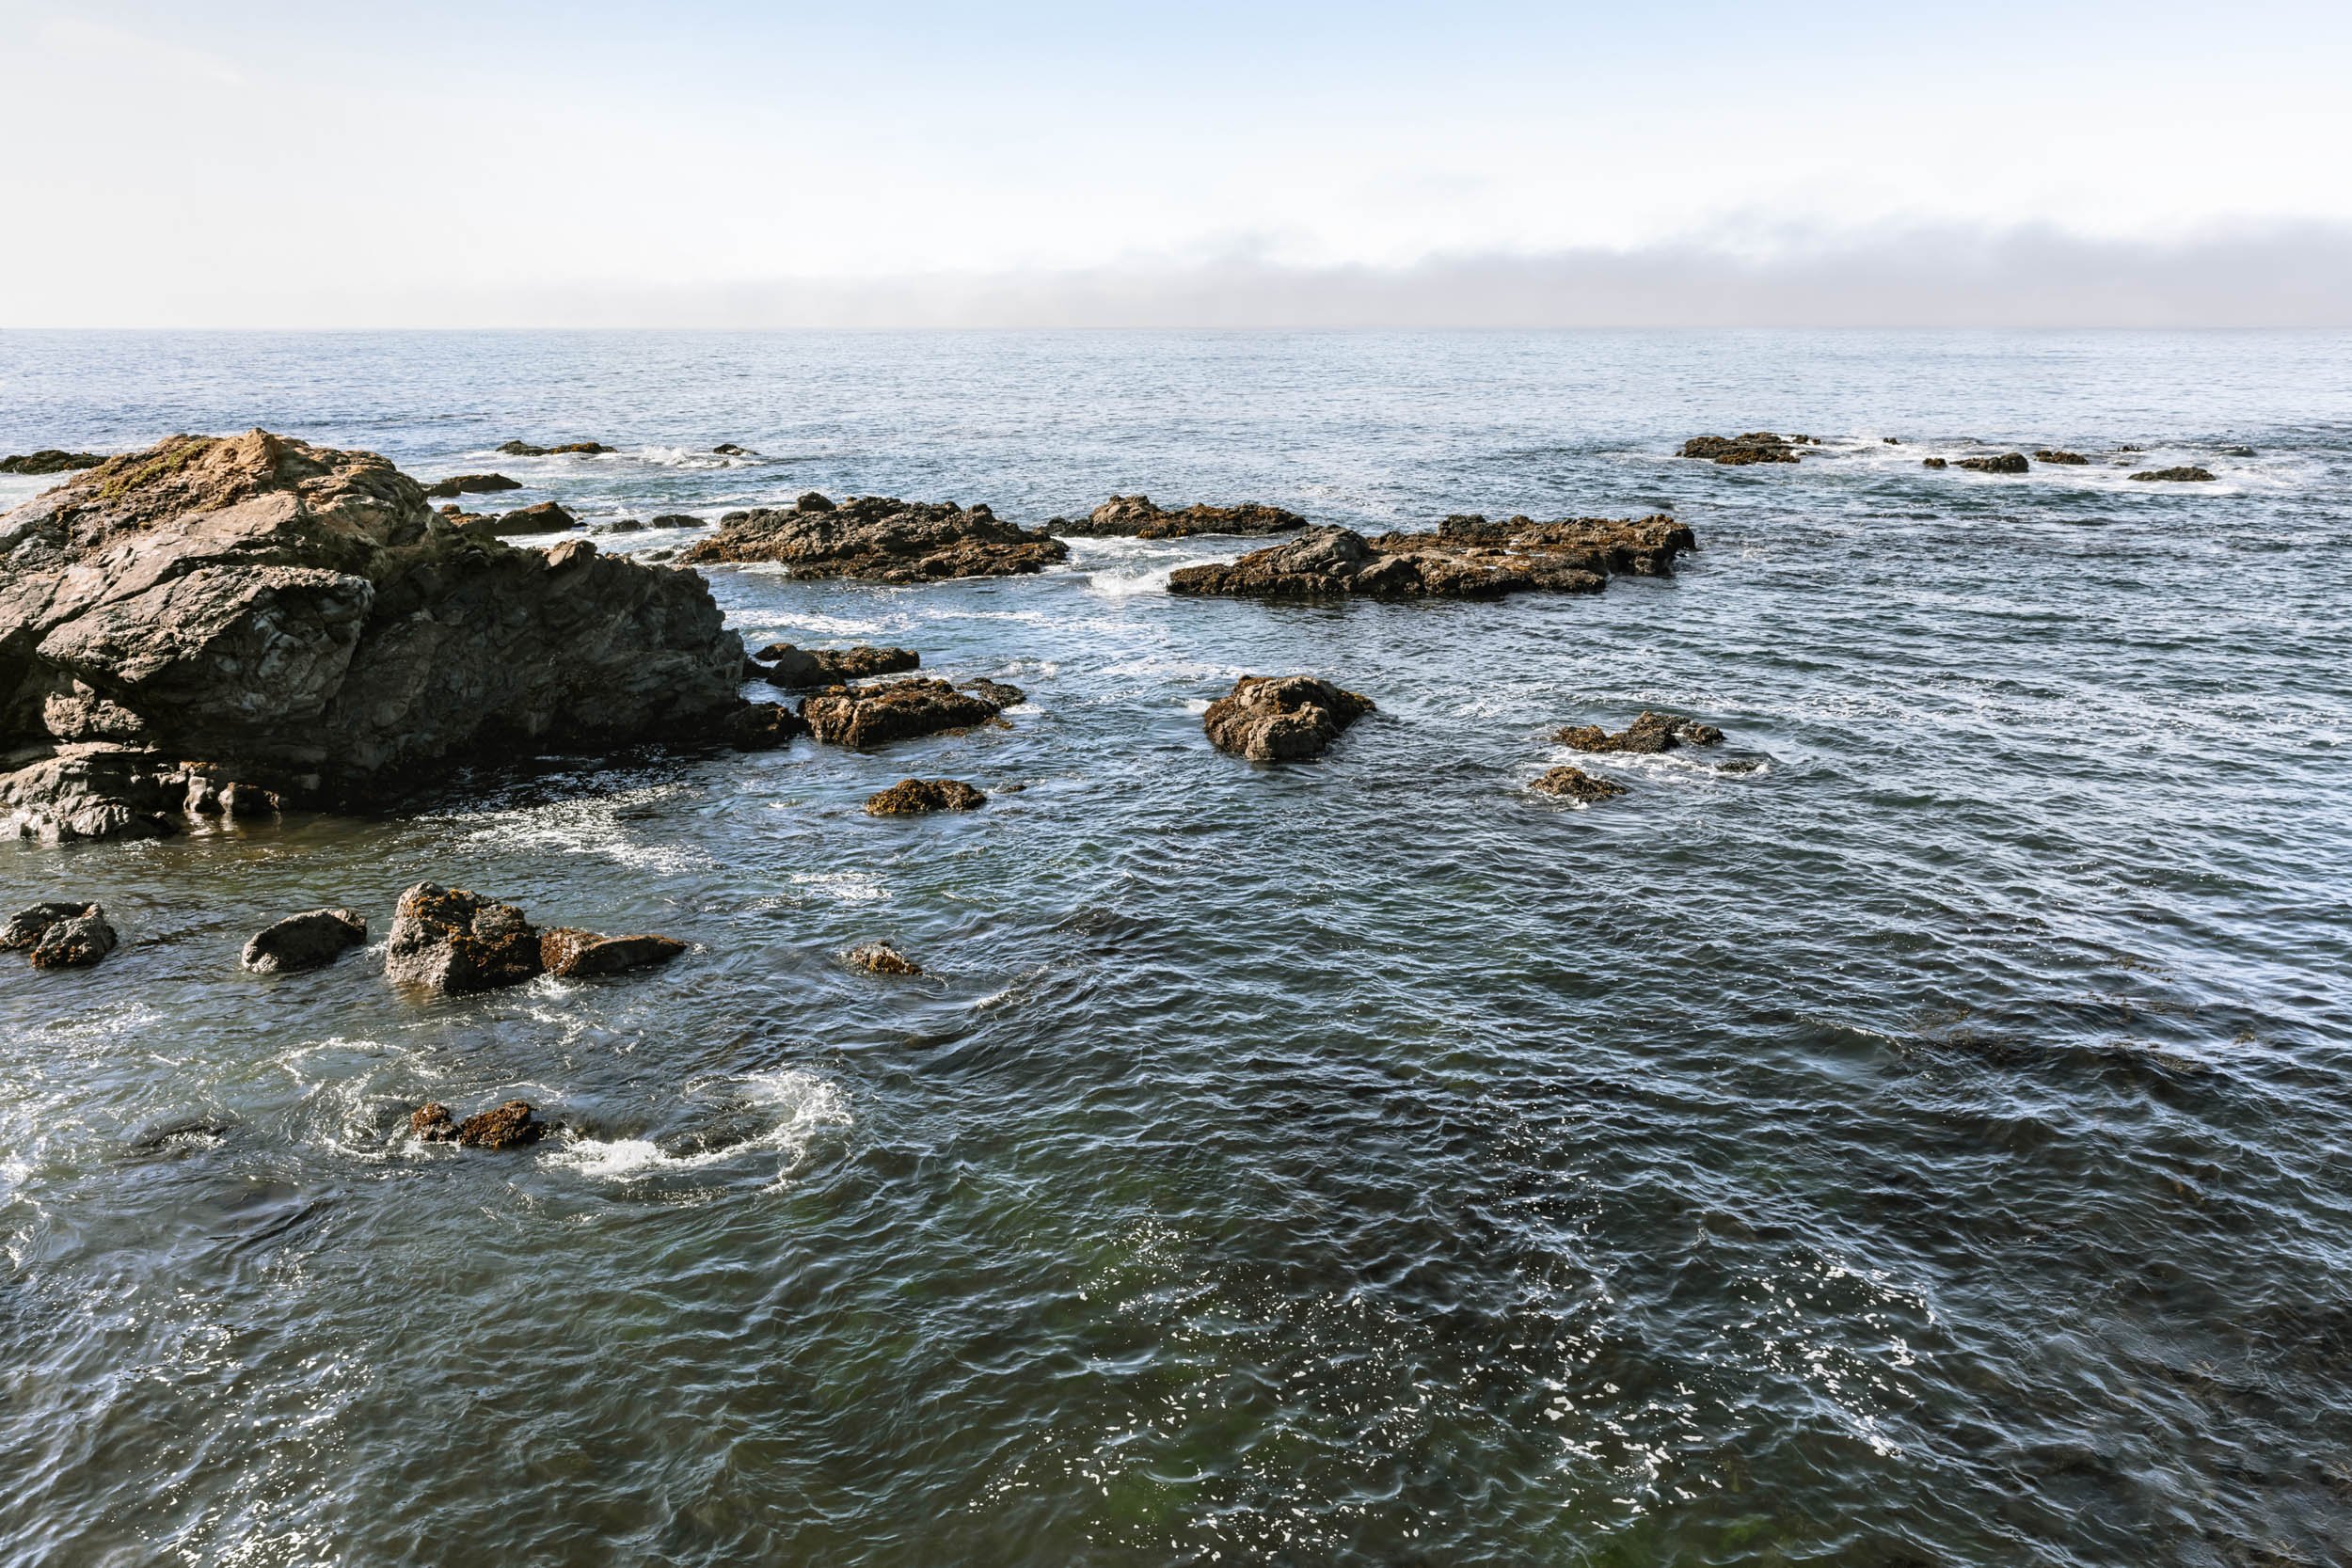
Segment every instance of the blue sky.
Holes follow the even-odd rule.
[[[1246,298],[1252,277],[1462,278],[1483,266],[1645,256],[1784,271],[1803,258],[1925,253],[2018,235],[2156,256],[2255,236],[2305,276],[2340,264],[2333,235],[2352,229],[2352,7],[2295,4],[1943,8],[1518,5],[812,6],[39,4],[0,0],[0,189],[32,244],[0,245],[0,325],[580,325],[905,311],[948,321],[978,296],[1051,301],[1062,277],[1126,295],[1208,277]]]

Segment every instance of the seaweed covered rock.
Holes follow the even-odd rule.
[[[2216,476],[2204,467],[2193,466],[2183,466],[2132,473],[2129,477],[2132,481],[2169,483],[2199,483],[2215,481]]]
[[[327,965],[347,949],[365,943],[367,933],[366,918],[345,909],[317,909],[284,918],[254,936],[244,947],[241,961],[246,970],[264,974],[306,971]]]
[[[179,436],[105,462],[0,517],[0,822],[51,839],[161,832],[184,812],[194,773],[239,781],[299,805],[378,804],[463,762],[707,736],[737,708],[743,651],[699,576],[600,554],[583,538],[545,552],[515,548],[434,514],[417,484],[378,455],[314,447],[257,430],[239,437]]]
[[[456,475],[440,480],[426,487],[424,493],[428,499],[443,499],[455,498],[465,494],[504,492],[522,488],[520,483],[500,473]]]
[[[103,454],[71,451],[59,449],[43,449],[32,452],[0,458],[0,473],[22,475],[48,475],[94,467],[106,460]]]
[[[1589,774],[1572,766],[1559,766],[1551,768],[1532,782],[1529,787],[1537,792],[1587,804],[1627,794],[1627,787],[1613,781]]]
[[[863,749],[898,739],[975,725],[994,718],[1005,705],[936,679],[920,678],[859,687],[837,687],[803,699],[800,714],[819,741]]]
[[[1957,460],[1956,466],[1961,468],[1973,471],[2002,474],[2021,474],[2028,472],[2030,465],[2023,452],[2010,452],[1994,456],[1963,458]]]
[[[1583,752],[1653,754],[1682,746],[1708,746],[1720,744],[1724,737],[1720,728],[1668,714],[1645,709],[1629,727],[1613,734],[1597,725],[1568,726],[1554,733],[1553,740]]]
[[[18,911],[0,930],[0,950],[26,950],[32,967],[46,969],[87,967],[102,960],[118,943],[117,935],[99,904],[50,900]]]
[[[1927,468],[1938,470],[1947,469],[1949,466],[1948,461],[1945,458],[1937,456],[1931,456],[1922,459],[1922,466]]]
[[[559,976],[577,977],[613,974],[667,963],[688,950],[685,942],[666,936],[647,934],[607,936],[578,928],[557,927],[540,935],[540,960],[546,972]]]
[[[1762,464],[1796,464],[1801,460],[1796,446],[1819,444],[1804,436],[1785,437],[1772,432],[1753,432],[1733,437],[1703,436],[1688,439],[1677,452],[1682,458],[1706,460],[1724,466],[1747,466]]]
[[[447,1104],[433,1101],[412,1111],[408,1126],[412,1135],[424,1142],[449,1143],[496,1149],[534,1144],[551,1129],[548,1124],[536,1119],[533,1107],[522,1100],[512,1100],[457,1122]]]
[[[1045,527],[1049,533],[1067,536],[1122,536],[1151,539],[1211,535],[1266,535],[1307,528],[1307,519],[1295,513],[1252,501],[1226,507],[1199,503],[1173,510],[1160,508],[1145,494],[1129,497],[1114,496],[1082,519],[1052,518]]]
[[[2050,466],[2088,466],[2089,459],[2080,454],[2065,450],[2043,449],[2033,451],[2033,461]]]
[[[504,442],[496,450],[502,454],[519,456],[577,455],[599,455],[614,453],[617,449],[594,440],[542,447],[516,439]]]
[[[1294,675],[1276,677],[1242,676],[1230,694],[1210,705],[1203,717],[1203,728],[1212,743],[1220,750],[1256,761],[1299,760],[1319,755],[1346,727],[1375,707],[1372,700],[1314,676]]]
[[[1067,558],[1068,546],[1047,533],[999,521],[985,504],[966,509],[952,503],[919,503],[881,497],[855,498],[837,505],[813,491],[788,509],[759,509],[725,515],[717,532],[686,551],[689,562],[782,562],[803,578],[839,578],[904,583],[1038,572]]]
[[[386,975],[391,980],[452,993],[472,992],[515,985],[530,980],[543,971],[540,935],[517,907],[488,899],[470,892],[421,881],[404,892],[399,901],[386,951]]]
[[[927,780],[909,778],[867,799],[864,810],[872,816],[914,815],[945,811],[973,810],[986,803],[986,794],[972,785],[951,779]]]
[[[1611,575],[1666,576],[1677,554],[1696,548],[1690,529],[1662,515],[1631,520],[1575,519],[1540,523],[1520,515],[1496,523],[1475,515],[1448,517],[1435,532],[1392,532],[1368,538],[1343,527],[1312,530],[1293,541],[1243,555],[1235,561],[1180,569],[1169,576],[1169,592],[1184,595],[1453,597],[1494,598],[1520,591],[1599,592]]]
[[[763,673],[770,683],[784,689],[820,688],[919,669],[920,657],[916,650],[859,645],[844,649],[803,649],[788,643],[771,643],[757,651],[754,657],[770,665]]]
[[[872,942],[853,948],[846,955],[847,962],[871,973],[897,975],[919,975],[924,973],[920,966],[886,942]]]

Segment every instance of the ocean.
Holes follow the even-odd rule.
[[[421,479],[495,467],[597,524],[832,494],[960,500],[1030,524],[1142,490],[1165,504],[1261,500],[1369,531],[1447,516],[1676,515],[1699,540],[1674,578],[1495,602],[1275,603],[1169,596],[1167,574],[1248,542],[1087,540],[1044,576],[897,588],[707,569],[745,642],[905,644],[930,672],[1021,687],[1006,725],[886,747],[560,758],[433,784],[399,814],[250,820],[153,843],[0,847],[0,903],[97,897],[124,945],[89,972],[0,971],[0,1562],[37,1564],[1866,1564],[2342,1563],[2352,1507],[2352,334],[1747,332],[1512,334],[0,334],[0,453],[252,428],[381,451]],[[417,1004],[385,983],[380,943],[399,890],[426,878],[517,902],[541,923],[670,933],[693,948],[661,971]],[[1256,766],[1211,750],[1200,714],[1242,673],[1324,674],[1379,705],[1316,763]],[[367,913],[378,946],[310,975],[247,975],[238,948],[279,915],[326,904]],[[453,1150],[406,1137],[408,1108],[517,1097],[568,1129],[532,1150]],[[1550,740],[1561,724],[1622,726],[1647,706],[1721,725],[1722,749],[1582,758]],[[1801,464],[1728,468],[1671,455],[1686,436],[1759,429],[1818,436]],[[908,774],[977,783],[991,803],[953,817],[870,819],[864,798]],[[2092,459],[2015,476],[1923,468],[1922,458],[2050,447]],[[1587,809],[1525,788],[1568,760],[1629,787]],[[926,974],[883,978],[842,961],[868,939],[897,942]],[[501,457],[506,439],[609,442],[608,457]],[[598,534],[601,548],[660,552],[696,532]],[[2214,483],[2133,483],[2169,464],[2204,465]],[[0,507],[53,482],[0,476]]]

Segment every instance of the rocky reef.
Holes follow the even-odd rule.
[[[1044,531],[1060,536],[1120,536],[1153,539],[1210,535],[1260,536],[1305,529],[1309,521],[1295,513],[1252,501],[1226,507],[1199,503],[1173,510],[1160,508],[1146,495],[1114,496],[1082,519],[1050,518]]]
[[[2004,474],[2022,474],[2028,471],[2030,465],[2023,452],[2011,452],[1994,456],[1963,458],[1957,460],[1954,466],[1971,471]]]
[[[2090,460],[2084,456],[2070,451],[2052,449],[2042,449],[2032,452],[2034,462],[2051,466],[2087,466]]]
[[[618,449],[595,441],[576,442],[552,446],[538,446],[516,439],[503,443],[496,449],[501,454],[518,456],[578,455],[601,455],[614,453]]]
[[[924,973],[919,964],[888,942],[880,941],[861,944],[845,955],[847,962],[870,973],[906,976],[919,975]]]
[[[725,514],[716,532],[686,551],[683,560],[699,563],[781,562],[803,578],[838,578],[900,583],[1034,573],[1067,559],[1068,546],[1045,533],[998,520],[987,506],[912,502],[882,497],[855,498],[837,505],[819,493],[809,492],[788,509],[759,509]]]
[[[536,930],[518,907],[463,890],[422,881],[405,890],[400,898],[386,949],[386,975],[396,982],[446,993],[477,992],[523,983],[544,973],[571,977],[612,974],[666,962],[686,951],[686,943],[664,936],[644,934],[611,937],[573,927]]]
[[[103,454],[71,451],[59,449],[42,449],[32,452],[0,458],[0,473],[22,475],[48,475],[94,467],[106,460]]]
[[[428,499],[452,499],[469,493],[495,493],[523,488],[520,483],[505,476],[494,473],[464,474],[448,477],[426,487],[424,493]]]
[[[1549,769],[1531,783],[1529,787],[1537,792],[1587,804],[1624,795],[1628,792],[1625,786],[1613,781],[1589,774],[1573,766],[1559,766]]]
[[[837,687],[803,699],[799,714],[818,740],[862,750],[894,740],[977,725],[995,718],[1001,709],[1022,700],[1016,688],[987,682],[994,690],[982,692],[961,689],[941,679],[917,678],[866,686]]]
[[[1169,591],[1177,594],[1304,597],[1358,594],[1375,596],[1494,598],[1519,591],[1599,592],[1610,575],[1667,576],[1677,554],[1696,548],[1691,530],[1664,515],[1627,520],[1586,518],[1540,523],[1520,515],[1494,524],[1476,515],[1448,517],[1435,532],[1393,532],[1369,537],[1343,528],[1317,529],[1294,541],[1247,554],[1232,562],[1180,569],[1170,575]]]
[[[2216,476],[2204,467],[2193,466],[2184,466],[2135,472],[2128,476],[2132,481],[2168,483],[2199,483],[2215,481]]]
[[[1785,436],[1772,432],[1753,432],[1731,437],[1702,436],[1688,439],[1677,451],[1679,458],[1708,460],[1722,466],[1748,466],[1763,464],[1794,464],[1800,461],[1799,447],[1820,445],[1815,437],[1800,435]]]
[[[1682,746],[1714,746],[1724,741],[1723,733],[1718,727],[1651,710],[1645,710],[1623,731],[1612,733],[1597,725],[1567,726],[1554,733],[1553,741],[1588,753],[1654,754]]]
[[[920,657],[916,650],[859,645],[844,649],[802,649],[787,643],[771,643],[758,650],[753,657],[768,667],[761,672],[770,683],[784,689],[820,688],[912,671],[920,667]]]
[[[521,1100],[511,1100],[457,1122],[447,1105],[437,1101],[428,1102],[411,1113],[409,1127],[411,1133],[422,1142],[444,1142],[493,1149],[521,1147],[535,1143],[552,1130],[549,1124],[536,1118],[532,1105]]]
[[[1345,728],[1376,707],[1372,700],[1316,676],[1294,675],[1275,677],[1242,676],[1228,695],[1211,704],[1202,717],[1207,738],[1219,750],[1256,761],[1301,760],[1320,755]]]
[[[54,840],[168,831],[173,816],[234,801],[331,805],[379,802],[460,763],[722,735],[739,709],[743,653],[700,576],[602,555],[583,538],[541,553],[482,536],[433,513],[418,484],[375,454],[325,449],[257,430],[237,437],[179,436],[110,460],[0,517],[0,822]]]
[[[870,816],[915,815],[945,811],[966,811],[986,804],[987,795],[970,784],[951,779],[925,780],[909,778],[867,799],[864,810]]]

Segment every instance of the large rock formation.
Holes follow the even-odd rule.
[[[386,975],[393,981],[453,993],[479,991],[522,983],[543,972],[541,936],[517,907],[485,898],[469,891],[423,882],[408,888],[400,898],[386,950]]]
[[[1082,519],[1053,518],[1045,526],[1047,532],[1066,536],[1127,536],[1150,539],[1209,535],[1265,535],[1305,529],[1307,518],[1283,509],[1248,501],[1232,507],[1198,503],[1176,510],[1163,509],[1141,494],[1131,497],[1114,496]]]
[[[165,831],[170,816],[232,781],[294,804],[369,803],[464,761],[712,735],[738,707],[743,652],[699,576],[601,555],[584,539],[534,552],[475,534],[431,512],[418,484],[374,454],[323,449],[257,430],[237,437],[179,436],[108,462],[0,517],[0,821],[50,839]]]
[[[1045,533],[998,520],[985,504],[966,509],[951,503],[919,503],[881,497],[856,498],[838,505],[812,491],[788,509],[760,509],[724,515],[717,532],[684,552],[689,562],[783,562],[803,578],[846,578],[898,583],[1033,573],[1067,559],[1068,546]]]
[[[997,695],[961,690],[943,680],[919,678],[861,687],[838,687],[803,700],[801,716],[820,741],[861,749],[898,739],[979,724],[996,717],[1001,709],[1021,700],[1017,689],[1003,686],[999,690],[1011,693],[1010,701],[999,701]]]
[[[1314,530],[1295,541],[1247,554],[1232,562],[1181,569],[1171,574],[1168,589],[1177,594],[1293,597],[1349,594],[1490,598],[1519,591],[1599,592],[1610,575],[1669,576],[1676,554],[1696,548],[1691,530],[1665,515],[1625,520],[1588,518],[1538,523],[1520,515],[1496,524],[1472,515],[1448,517],[1436,532],[1392,532],[1369,538],[1340,527]]]
[[[1299,760],[1319,755],[1343,729],[1375,707],[1372,700],[1316,677],[1296,675],[1278,677],[1241,676],[1231,693],[1210,705],[1203,717],[1204,732],[1217,749],[1256,761]]]
[[[1723,466],[1747,466],[1762,464],[1794,464],[1800,461],[1797,446],[1819,446],[1817,438],[1801,435],[1786,436],[1771,432],[1750,432],[1735,437],[1706,436],[1693,437],[1685,442],[1677,454],[1683,458],[1708,460]]]

